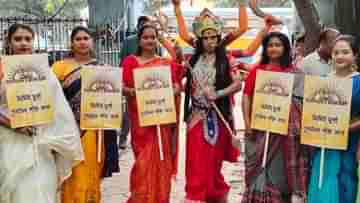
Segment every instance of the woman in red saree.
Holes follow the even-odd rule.
[[[217,203],[226,203],[228,193],[230,188],[225,181],[221,172],[223,161],[228,161],[233,162],[237,161],[238,150],[232,146],[230,134],[222,117],[230,124],[233,122],[232,113],[231,96],[241,89],[242,78],[235,74],[235,70],[226,54],[225,46],[227,42],[221,36],[223,28],[221,20],[212,14],[209,10],[205,10],[199,17],[195,19],[193,26],[196,34],[196,39],[194,38],[195,52],[189,62],[190,66],[186,73],[187,81],[185,89],[185,99],[184,116],[187,123],[186,158],[186,184],[185,188],[186,194],[186,203],[204,203],[208,202]]]
[[[131,143],[135,158],[135,163],[131,171],[130,184],[131,195],[127,203],[166,203],[170,202],[171,178],[174,172],[173,156],[171,154],[171,125],[160,125],[162,147],[163,147],[164,160],[160,160],[160,156],[158,139],[156,126],[141,127],[139,123],[138,111],[135,93],[133,70],[143,68],[150,68],[157,65],[171,65],[171,61],[160,57],[156,55],[157,33],[156,28],[151,25],[145,25],[138,31],[139,45],[137,53],[126,58],[122,64],[123,72],[124,92],[128,98],[128,102],[129,114],[131,122]],[[172,70],[174,70],[176,65],[172,64]],[[176,84],[173,86],[177,89]]]

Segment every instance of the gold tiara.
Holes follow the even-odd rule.
[[[202,37],[203,32],[206,30],[211,29],[215,30],[218,34],[221,34],[222,31],[224,26],[224,22],[217,16],[214,15],[209,9],[205,8],[200,14],[200,15],[196,17],[193,23],[193,30],[197,37]]]

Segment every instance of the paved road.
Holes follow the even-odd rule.
[[[103,182],[103,198],[102,203],[125,203],[129,195],[129,176],[132,164],[133,164],[133,155],[130,148],[125,150],[120,152],[120,165],[121,171],[119,174],[115,174],[112,178],[105,179]],[[242,162],[240,162],[235,164],[225,163],[223,168],[223,172],[227,182],[231,185],[232,189],[229,196],[229,203],[235,203],[240,201],[242,190],[243,192],[243,166]],[[185,150],[184,152],[185,143],[184,126],[182,126],[182,133],[180,141],[180,153],[179,174],[172,187],[171,200],[172,203],[181,203],[185,195],[184,190],[184,186]],[[237,126],[240,127],[242,126],[242,120],[239,106],[240,102],[239,97],[237,97],[236,104],[235,114],[240,117],[237,118],[238,121]]]

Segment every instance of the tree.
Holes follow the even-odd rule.
[[[111,23],[121,19],[124,15],[127,12],[125,6],[126,8],[127,3],[125,1],[130,1],[128,0],[122,1],[124,0],[88,0],[89,10],[89,22],[91,26],[95,26],[100,25],[107,24]]]
[[[80,10],[88,5],[86,0],[0,0],[1,7],[0,8],[0,16],[30,16],[40,18],[51,18],[59,16],[76,17],[80,16]]]
[[[302,21],[303,24],[306,32],[305,45],[305,55],[309,54],[317,48],[319,44],[318,40],[318,36],[319,36],[321,30],[320,19],[317,12],[315,8],[312,0],[293,0],[299,16]]]
[[[165,6],[171,3],[171,0],[142,0],[144,4],[144,12],[151,15],[156,12],[163,6]]]
[[[320,21],[325,26],[334,26],[339,29],[341,33],[351,34],[355,35],[359,35],[360,31],[360,0],[349,0],[345,1],[335,0],[294,0],[295,5],[298,11],[299,15],[303,22],[305,29],[307,33],[306,41],[306,45],[307,53],[315,48],[319,46],[317,41],[321,28]]]
[[[330,26],[334,27],[335,25],[335,7],[337,0],[313,0],[314,5],[319,16],[322,24],[326,26]]]
[[[342,1],[338,0],[336,3],[335,7],[335,11],[337,18],[335,19],[335,23],[339,29],[342,33],[357,35],[358,36],[360,32],[360,18],[359,20],[360,14],[360,4],[359,0],[352,0]]]

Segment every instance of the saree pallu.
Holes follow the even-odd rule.
[[[186,141],[186,184],[185,188],[186,194],[186,203],[197,202],[205,202],[211,200],[218,200],[224,197],[229,192],[230,188],[226,182],[222,173],[221,172],[222,166],[224,161],[234,162],[237,161],[238,154],[238,150],[234,149],[231,143],[231,136],[223,123],[219,121],[218,123],[219,135],[218,139],[215,145],[210,145],[204,138],[204,129],[202,120],[200,120],[192,127],[188,129]]]
[[[286,203],[291,202],[291,194],[300,194],[306,203],[307,179],[308,167],[307,160],[307,148],[300,145],[300,128],[301,116],[300,105],[294,102],[291,106],[289,122],[289,128],[288,135],[280,135],[270,134],[269,145],[269,149],[267,153],[267,159],[265,168],[262,167],[262,163],[265,141],[265,133],[257,131],[253,132],[255,134],[245,138],[246,143],[245,148],[246,155],[245,162],[245,178],[246,188],[241,203]]]
[[[85,156],[85,160],[77,166],[73,168],[72,174],[69,179],[65,181],[62,189],[61,200],[62,203],[101,203],[101,182],[102,172],[104,161],[104,150],[102,150],[102,156],[101,161],[102,162],[98,163],[97,156],[97,151],[98,137],[95,131],[85,131],[81,137],[81,141]],[[102,149],[104,149],[103,141],[102,143]]]
[[[128,102],[129,116],[131,120],[131,144],[135,158],[135,162],[131,171],[130,178],[130,187],[131,195],[127,202],[130,203],[170,203],[171,178],[174,173],[174,159],[171,147],[173,132],[174,132],[172,127],[176,124],[166,125],[160,125],[160,133],[164,160],[160,160],[160,155],[158,138],[156,126],[141,127],[139,121],[136,97],[128,97]],[[170,65],[170,61],[160,58],[155,58],[145,64],[140,64],[135,56],[129,56],[124,61],[122,65],[123,69],[124,85],[133,89],[134,85],[133,70],[139,68],[150,68],[151,66],[162,65]]]
[[[145,127],[131,128],[131,143],[135,157],[135,163],[131,171],[130,184],[131,196],[128,201],[128,203],[168,203],[170,200],[171,178],[173,169],[172,166],[172,157],[170,151],[170,138],[171,130],[169,126],[161,126],[161,138],[164,160],[160,160],[160,154],[159,145],[156,127]]]
[[[101,163],[98,162],[97,157],[98,136],[97,135],[98,131],[90,130],[81,130],[81,141],[85,156],[85,160],[73,169],[71,177],[65,181],[62,188],[61,199],[61,203],[99,203],[101,200],[101,180],[105,154],[105,150],[102,150]],[[80,118],[81,90],[80,72],[81,68],[78,64],[69,63],[66,61],[61,61],[53,64],[53,70],[61,82],[62,84],[65,95],[73,111],[75,118],[79,126]],[[97,65],[96,61],[88,64],[89,65]],[[105,149],[103,140],[102,142],[102,149]]]

